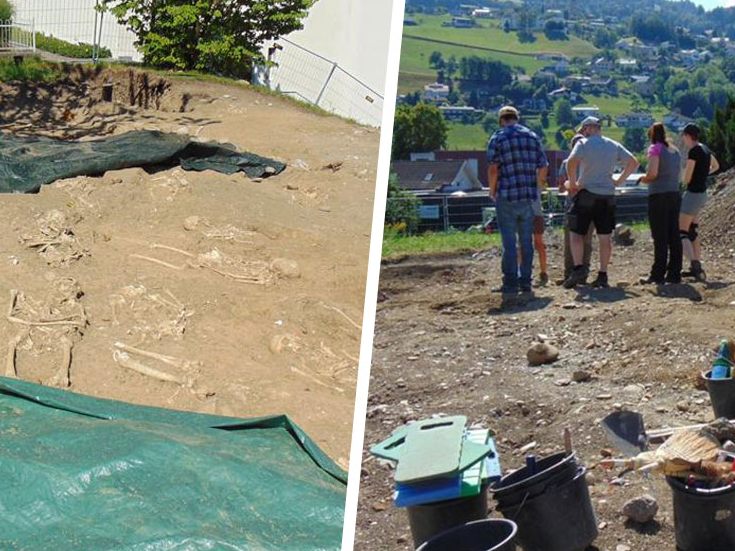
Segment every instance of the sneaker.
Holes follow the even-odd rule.
[[[597,278],[593,281],[592,286],[596,288],[608,288],[609,286],[607,272],[598,272]]]
[[[538,287],[545,287],[549,282],[549,277],[547,273],[543,272],[541,272],[538,279],[537,284]]]
[[[578,285],[585,283],[588,275],[586,267],[578,267],[580,268],[575,268],[571,275],[567,278],[563,285],[567,289],[572,289]]]

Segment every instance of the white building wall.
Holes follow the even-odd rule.
[[[327,89],[323,95],[321,106],[344,116],[377,126],[381,123],[382,98],[384,94],[392,14],[393,0],[317,0],[304,23],[304,29],[290,34],[287,39],[339,65],[341,69],[366,85],[362,85],[342,74],[334,90]],[[308,56],[290,44],[282,42],[284,49],[278,56],[283,59],[297,55],[303,67],[271,71],[271,87],[287,89],[313,101],[329,73],[324,67],[330,65],[313,61],[313,70],[308,66],[311,62]],[[365,104],[366,95],[377,101],[369,106]],[[297,80],[294,76],[296,72],[302,73]]]

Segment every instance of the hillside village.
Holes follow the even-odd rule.
[[[589,2],[582,11],[573,11],[570,2],[538,1],[500,1],[469,4],[423,0],[409,0],[404,21],[404,36],[399,85],[399,104],[413,106],[422,103],[437,106],[449,128],[446,146],[435,152],[413,151],[403,159],[395,159],[393,172],[404,175],[402,186],[420,195],[480,192],[486,183],[482,159],[487,137],[498,128],[495,113],[504,103],[519,107],[524,123],[542,136],[552,162],[550,185],[555,185],[555,170],[566,155],[567,144],[577,124],[588,115],[603,119],[604,132],[633,150],[645,165],[646,130],[655,120],[663,121],[670,132],[677,135],[686,124],[693,121],[708,127],[717,107],[724,106],[735,90],[735,10],[722,10],[728,17],[709,12],[705,19],[690,2],[676,2],[676,9],[696,11],[675,16],[691,26],[674,25],[669,2],[647,2],[623,12],[620,5],[608,9],[604,3]],[[455,163],[441,167],[425,163]],[[423,166],[409,164],[411,160],[424,162]],[[439,182],[437,174],[451,174]]]

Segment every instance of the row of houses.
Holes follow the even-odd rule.
[[[397,175],[400,187],[418,195],[467,193],[485,190],[488,188],[488,163],[485,151],[441,151],[413,154],[411,160],[393,161],[390,172]],[[547,149],[546,154],[550,164],[548,181],[552,187],[557,185],[557,176],[562,163],[568,157],[568,152]]]

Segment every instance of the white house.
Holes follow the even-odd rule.
[[[600,117],[600,111],[599,107],[592,105],[587,105],[583,106],[576,106],[571,109],[579,122],[586,118],[591,116],[596,117]]]
[[[414,160],[412,161],[394,161],[391,166],[391,172],[397,175],[399,185],[405,189],[419,195],[438,193],[449,194],[460,192],[478,191],[482,189],[482,185],[479,179],[477,162],[472,160]]]
[[[621,58],[616,60],[616,64],[619,69],[625,71],[632,71],[637,69],[638,63],[636,59],[630,58]]]
[[[475,26],[475,22],[472,18],[460,17],[453,17],[451,25],[456,28],[471,28]]]
[[[649,96],[653,95],[654,91],[654,84],[651,77],[648,75],[632,75],[631,80],[633,87],[640,95],[645,96]]]
[[[491,18],[492,16],[492,10],[488,8],[477,8],[479,9],[474,9],[472,13],[472,16],[476,18]]]
[[[439,103],[446,102],[450,92],[449,85],[438,83],[433,83],[431,84],[425,85],[424,89],[423,98],[425,101]]]
[[[634,112],[618,116],[615,120],[618,127],[625,128],[649,128],[655,121],[654,117],[649,113],[643,112]]]
[[[681,132],[687,123],[692,122],[692,120],[678,113],[673,113],[673,112],[664,116],[663,121],[666,126],[671,129],[677,132]]]
[[[483,113],[483,111],[470,106],[451,106],[445,105],[438,108],[446,120],[457,122],[470,122],[476,119],[476,117]]]

